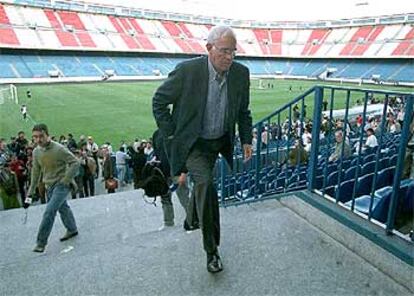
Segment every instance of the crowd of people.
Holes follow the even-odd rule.
[[[137,139],[129,145],[123,140],[115,150],[109,142],[98,145],[94,140],[92,136],[87,136],[82,135],[76,140],[72,133],[66,134],[59,137],[52,136],[51,139],[68,148],[69,151],[73,153],[80,162],[80,166],[75,178],[77,189],[72,191],[72,198],[82,198],[96,195],[96,186],[104,186],[105,182],[101,182],[109,179],[116,178],[119,180],[119,186],[123,187],[129,184],[133,184],[133,188],[138,188],[142,169],[148,161],[154,160],[154,150],[152,146],[152,139],[147,140],[143,139]],[[30,185],[30,177],[32,166],[32,154],[35,144],[32,139],[28,139],[23,131],[19,131],[16,137],[11,137],[8,141],[4,138],[0,138],[0,169],[4,178],[11,175],[17,182],[18,191],[14,194],[19,198],[19,204],[23,203],[25,199],[27,191]],[[44,187],[41,182],[36,191],[42,203],[46,202],[45,197]],[[115,189],[107,189],[108,193],[114,193]]]
[[[155,150],[150,141],[135,140],[131,145],[122,144],[115,152],[109,142],[99,146],[91,137],[81,136],[77,142],[71,134],[56,139],[49,134],[49,128],[44,124],[35,124],[32,130],[33,143],[25,139],[24,133],[20,131],[18,139],[9,144],[1,138],[0,155],[2,162],[2,170],[10,170],[10,163],[15,158],[21,161],[18,169],[25,173],[23,190],[19,193],[25,210],[31,205],[33,197],[39,192],[41,181],[45,184],[47,204],[39,228],[34,252],[44,252],[52,229],[55,217],[58,211],[66,230],[60,241],[68,240],[78,234],[78,228],[71,209],[66,199],[71,191],[73,198],[94,195],[96,178],[102,173],[104,179],[112,179],[116,173],[121,187],[133,179],[135,187],[139,187],[142,169],[146,162],[159,161],[165,167],[164,174],[169,183],[177,185],[177,194],[187,214],[183,227],[187,230],[201,229],[207,261],[207,272],[216,273],[224,269],[218,249],[220,242],[220,223],[218,197],[214,182],[214,166],[220,153],[232,167],[236,125],[245,162],[249,161],[252,156],[252,119],[249,107],[249,70],[241,64],[233,61],[237,47],[237,39],[232,29],[225,26],[218,26],[211,29],[206,46],[208,57],[200,57],[184,62],[175,69],[155,92],[152,104],[154,117],[159,129]],[[171,196],[171,190],[167,190],[162,197],[164,217],[164,226],[170,226],[173,222]],[[191,175],[193,187],[191,197],[186,184],[186,173]],[[27,194],[24,190],[29,179],[31,180]],[[201,103],[190,104],[190,96],[192,101]],[[204,83],[206,87],[200,87],[200,83]],[[193,79],[197,74],[200,79]]]
[[[349,116],[345,127],[344,116],[334,118],[330,118],[327,112],[323,113],[319,134],[320,146],[323,147],[328,143],[328,138],[331,142],[332,151],[328,158],[331,161],[337,161],[340,157],[347,158],[354,154],[363,154],[373,152],[379,145],[378,136],[381,132],[382,115],[366,115],[365,122],[362,114]],[[306,115],[306,105],[300,108],[297,104],[293,106],[291,117],[287,117],[280,125],[276,122],[271,122],[265,125],[261,130],[253,129],[253,150],[257,147],[258,138],[260,137],[261,149],[264,150],[277,147],[282,148],[290,147],[288,154],[282,162],[292,166],[307,163],[311,152],[313,121]],[[405,113],[403,102],[397,98],[389,98],[388,111],[386,114],[385,123],[385,133],[392,134],[400,133]],[[368,105],[380,103],[378,98],[374,98],[368,102]],[[359,141],[361,130],[363,130],[363,143]],[[359,100],[356,106],[362,106]],[[327,100],[325,100],[326,106],[327,108]],[[364,123],[363,129],[361,127]]]

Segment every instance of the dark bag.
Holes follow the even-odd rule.
[[[169,191],[169,187],[165,176],[159,167],[158,168],[159,163],[152,162],[146,164],[142,170],[142,180],[138,182],[138,188],[144,189],[146,196],[150,197],[154,197],[166,195]]]
[[[0,184],[3,188],[5,192],[9,195],[15,195],[17,192],[17,185],[15,175],[8,169],[10,168],[1,168],[0,171]]]
[[[118,188],[118,181],[116,179],[112,178],[105,180],[105,187],[106,189],[110,189],[113,190]]]

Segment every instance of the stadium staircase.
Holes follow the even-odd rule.
[[[219,162],[218,189],[220,194],[221,210],[222,240],[220,249],[225,268],[222,273],[215,275],[207,274],[200,230],[186,233],[183,229],[184,212],[174,196],[176,226],[159,231],[162,221],[161,203],[156,207],[145,201],[140,190],[119,193],[69,201],[77,220],[80,236],[61,244],[57,238],[64,232],[61,222],[56,220],[45,254],[31,253],[44,205],[30,207],[26,224],[24,209],[18,209],[0,212],[1,235],[0,256],[0,295],[32,294],[53,295],[115,294],[162,295],[267,295],[271,294],[290,295],[410,295],[414,292],[413,273],[413,244],[397,235],[392,235],[394,210],[389,210],[384,227],[373,221],[375,209],[368,208],[368,219],[357,213],[365,203],[359,201],[357,188],[352,191],[350,206],[341,201],[341,193],[329,197],[318,189],[318,177],[322,176],[322,189],[333,178],[334,194],[347,180],[330,177],[332,173],[346,172],[356,164],[354,179],[363,182],[362,178],[374,178],[373,185],[381,181],[393,186],[391,190],[383,187],[389,201],[388,209],[395,209],[396,194],[404,194],[396,187],[412,187],[400,184],[402,155],[407,137],[406,124],[399,135],[385,135],[379,139],[380,145],[389,148],[382,156],[381,149],[331,165],[325,160],[332,147],[330,137],[323,144],[319,140],[319,126],[323,94],[329,96],[332,104],[339,92],[345,92],[347,108],[352,92],[361,90],[316,86],[256,124],[255,128],[260,131],[268,124],[296,116],[292,109],[297,104],[300,110],[299,119],[303,122],[306,101],[314,101],[312,147],[309,165],[292,168],[292,175],[288,174],[289,169],[282,169],[286,175],[281,187],[261,185],[263,178],[273,180],[284,154],[289,153],[293,143],[289,137],[265,147],[259,136],[255,149],[259,151],[247,165],[240,161],[240,152],[234,154],[236,172],[227,172],[223,162]],[[233,194],[224,194],[227,180],[239,180],[240,176],[247,178],[248,190],[235,190]],[[366,199],[376,201],[384,197],[374,187]],[[398,93],[407,100],[407,112],[412,112],[413,95]],[[397,94],[362,89],[366,99],[374,92],[389,96]],[[297,175],[293,187],[286,181]],[[361,138],[357,133],[352,139]]]
[[[40,255],[32,252],[44,205],[29,207],[27,224],[22,224],[24,213],[23,208],[0,212],[1,234],[0,254],[8,254],[0,257],[0,295],[19,295],[23,294],[44,295],[150,295],[210,295],[214,294],[231,295],[319,295],[323,294],[346,295],[410,295],[412,288],[409,277],[412,267],[398,260],[362,236],[309,205],[294,194],[277,199],[236,207],[221,208],[222,242],[220,249],[225,268],[222,273],[212,276],[207,271],[200,230],[186,234],[181,225],[185,214],[174,196],[176,225],[160,232],[158,228],[162,223],[161,203],[156,207],[144,202],[140,190],[69,201],[76,217],[80,234],[75,238],[63,243],[59,242],[59,237],[65,230],[57,218],[45,253]]]

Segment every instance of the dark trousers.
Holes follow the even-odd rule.
[[[24,202],[26,197],[25,193],[26,179],[25,177],[20,177],[19,179],[19,177],[17,178],[19,191],[22,202],[22,205]]]
[[[215,253],[220,243],[220,227],[219,206],[217,193],[213,183],[213,171],[218,154],[222,149],[225,143],[223,138],[215,140],[207,140],[199,139],[193,147],[189,154],[186,164],[188,170],[194,183],[193,191],[194,197],[190,202],[188,216],[192,216],[191,209],[196,209],[199,222],[202,231],[204,248],[207,253]]]
[[[92,196],[96,195],[95,194],[95,183],[94,185],[95,180],[94,175],[89,175],[89,174],[83,176],[83,183],[84,193],[85,197]]]
[[[72,194],[71,192],[72,198],[72,199],[76,199],[77,197],[78,192],[79,194],[79,198],[83,198],[85,195],[84,196],[83,180],[83,176],[76,176],[74,179],[75,183],[76,181],[77,189],[75,190],[72,189]]]

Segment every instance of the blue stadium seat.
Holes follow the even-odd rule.
[[[329,195],[330,196],[333,198],[335,197],[335,187],[337,186],[329,186],[325,188],[325,194]]]
[[[344,170],[348,169],[351,165],[352,160],[350,159],[344,160],[346,159],[342,160],[342,169]],[[341,165],[341,160],[337,160],[339,161],[336,161],[337,168],[339,168]]]
[[[385,222],[388,214],[388,210],[391,197],[392,193],[392,187],[388,186],[380,189],[376,191],[373,197],[372,202],[372,213],[371,217],[383,223]],[[355,199],[354,206],[355,210],[368,215],[369,213],[369,208],[371,201],[371,195],[364,195]],[[353,200],[349,200],[345,205],[351,208],[352,201]]]
[[[357,166],[353,166],[349,168],[345,171],[344,176],[344,180],[349,180],[355,178],[355,172],[357,168]]]
[[[358,163],[358,157],[354,158],[351,162],[350,167],[356,166]],[[364,158],[360,157],[360,164],[362,164],[363,159]]]
[[[220,196],[224,198],[228,197],[233,196],[236,194],[235,186],[232,184],[228,185],[225,185],[224,190],[221,190],[219,193]]]
[[[383,188],[392,184],[392,182],[393,170],[396,168],[387,168],[378,172],[376,179],[375,189]]]
[[[387,157],[382,158],[379,162],[379,169],[381,170],[387,168],[389,165],[389,158]]]
[[[323,185],[323,175],[320,175],[316,177],[315,184],[315,188],[317,189],[321,189]]]
[[[355,184],[355,180],[353,179],[351,180],[345,181],[340,184],[338,185],[340,186],[335,186],[335,198],[339,199],[337,200],[344,203],[352,199],[354,184]]]
[[[327,175],[332,174],[330,173],[334,172],[338,170],[338,167],[336,163],[332,163],[334,164],[329,164],[327,167]]]
[[[373,179],[374,174],[368,174],[364,176],[358,178],[357,185],[357,190],[356,197],[364,195],[369,195],[371,192],[371,190]]]
[[[335,171],[328,175],[327,179],[326,186],[331,186],[337,184],[338,180],[338,171]]]
[[[413,179],[409,179],[411,182],[407,184],[407,189],[406,193],[404,197],[403,204],[403,212],[406,213],[413,213],[414,211],[414,181]]]
[[[397,162],[398,154],[394,154],[396,155],[392,155],[389,160],[389,166],[396,166]]]
[[[307,181],[305,180],[301,180],[303,181],[299,181],[295,183],[293,183],[288,186],[286,191],[289,192],[289,191],[293,191],[297,190],[304,189],[307,187]]]
[[[354,208],[355,210],[365,214],[368,215],[371,201],[371,196],[369,195],[363,195],[363,196],[356,198],[354,204]],[[375,209],[377,205],[381,199],[376,197],[374,194],[372,201],[372,209]],[[352,200],[351,200],[344,204],[346,205],[346,206],[350,208],[352,204]]]
[[[280,190],[280,189],[285,187],[286,180],[285,177],[278,177],[278,178],[271,182],[269,186],[270,189],[276,191]]]
[[[368,154],[370,155],[366,155],[363,160],[363,164],[365,164],[372,161],[375,161],[375,154]]]
[[[387,219],[390,203],[393,191],[392,186],[388,186],[377,190],[374,194],[372,210],[372,213],[371,217],[380,222],[385,223]],[[414,180],[403,180],[401,184],[398,196],[399,200],[402,205],[402,212],[408,211],[412,212],[413,208],[414,190]],[[363,213],[368,214],[371,197],[370,195],[365,195],[355,199],[355,210],[359,211]],[[350,207],[352,200],[345,204]]]
[[[374,172],[375,168],[375,163],[377,162],[373,161],[371,162],[365,163],[362,167],[360,174],[361,176],[364,175],[369,174]]]

